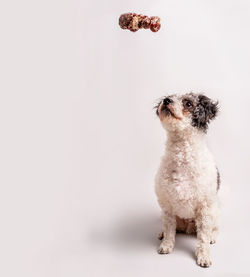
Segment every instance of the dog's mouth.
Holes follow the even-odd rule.
[[[167,106],[163,105],[161,109],[161,111],[165,113],[167,116],[171,116],[178,120],[181,120],[181,118],[174,113],[173,109],[169,108],[169,106]]]

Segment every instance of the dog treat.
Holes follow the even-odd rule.
[[[125,13],[127,14],[122,14],[119,19],[119,24],[122,29],[127,29],[133,32],[135,32],[142,28],[145,29],[149,29],[153,32],[157,32],[160,28],[161,26],[160,22],[160,18],[156,16],[148,17],[149,16],[133,13]]]

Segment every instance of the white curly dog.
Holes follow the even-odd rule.
[[[218,112],[218,103],[201,94],[188,93],[184,95],[173,95],[163,98],[156,107],[156,112],[160,119],[162,125],[167,132],[168,136],[166,144],[166,150],[161,162],[158,172],[155,179],[155,189],[159,204],[162,210],[162,232],[159,236],[162,241],[158,250],[158,254],[168,254],[174,249],[176,231],[190,233],[197,233],[198,245],[196,250],[197,264],[203,267],[210,267],[211,261],[209,252],[210,248],[210,244],[215,243],[218,232],[219,205],[218,192],[220,185],[220,176],[212,155],[206,145],[205,136],[210,121],[215,118]]]

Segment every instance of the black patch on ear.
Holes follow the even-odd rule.
[[[209,122],[213,119],[215,118],[218,113],[218,102],[213,102],[211,99],[204,95],[199,95],[197,104],[192,114],[192,124],[193,126],[198,128],[205,132],[207,131]]]

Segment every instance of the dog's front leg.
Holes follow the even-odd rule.
[[[197,264],[201,266],[202,267],[209,267],[212,263],[211,264],[210,253],[210,244],[211,236],[213,229],[213,221],[214,223],[212,209],[205,205],[205,208],[204,206],[200,209],[199,210],[196,216],[197,235],[198,241],[198,245],[196,250]]]
[[[158,249],[158,253],[161,254],[167,254],[172,252],[174,247],[176,230],[176,217],[172,215],[168,212],[167,211],[163,211],[162,214],[162,225],[163,235],[163,239]]]

